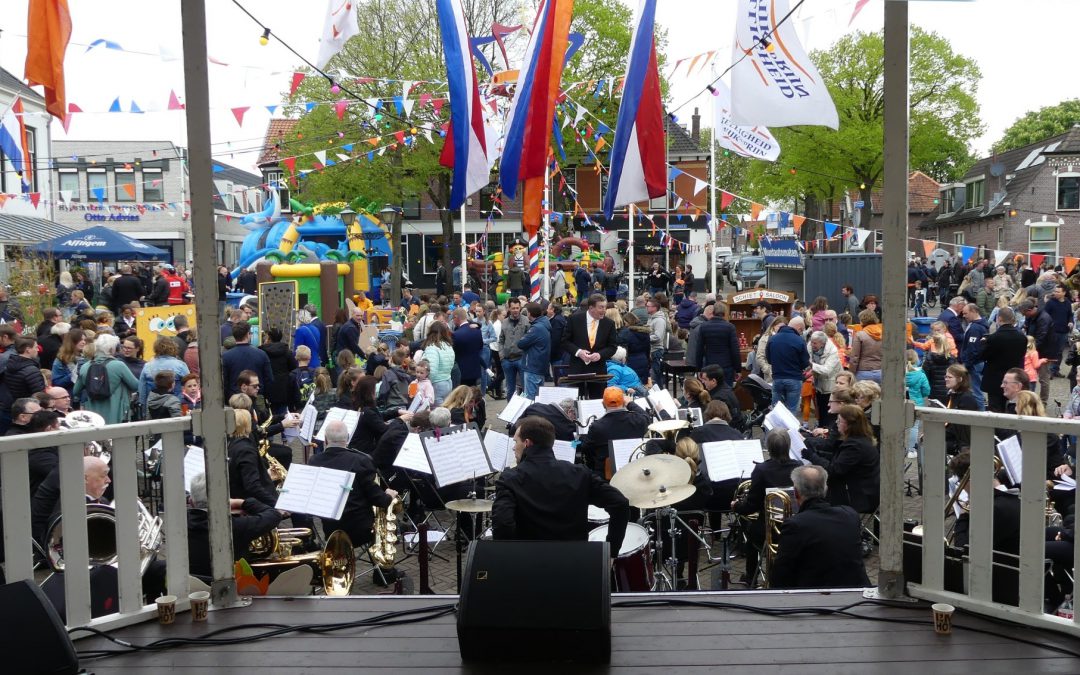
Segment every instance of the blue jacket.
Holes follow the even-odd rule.
[[[691,322],[697,314],[699,307],[697,303],[689,297],[685,297],[678,305],[675,315],[675,320],[680,328],[688,328]]]
[[[924,405],[926,397],[930,395],[930,386],[929,381],[924,371],[921,369],[908,370],[905,375],[905,385],[908,396],[913,403],[920,406]]]
[[[787,326],[783,326],[768,341],[766,348],[766,358],[772,368],[773,379],[802,380],[804,371],[810,367],[809,355],[806,343],[795,330]]]
[[[318,328],[311,323],[298,325],[294,334],[293,347],[295,354],[295,349],[300,346],[308,346],[311,352],[311,357],[309,365],[312,369],[319,368],[322,363],[320,357],[320,338]]]
[[[559,313],[549,319],[551,338],[551,351],[550,358],[552,362],[558,361],[562,357],[563,353],[561,346],[562,340],[567,324],[567,319],[563,314]]]
[[[550,362],[551,344],[551,327],[549,318],[541,314],[540,317],[532,321],[525,336],[520,339],[517,344],[518,348],[522,350],[522,370],[529,373],[543,375],[547,373]]]
[[[335,354],[345,349],[350,350],[354,356],[360,356],[360,351],[359,347],[360,327],[351,319],[343,324],[336,334],[335,344],[333,350]]]
[[[978,362],[982,361],[983,339],[989,334],[989,326],[984,318],[969,324],[962,341],[959,345],[959,354],[961,363],[970,371]]]
[[[956,345],[962,345],[964,332],[962,319],[948,307],[947,307],[939,316],[937,320],[945,323],[950,333],[953,337]]]
[[[482,365],[481,356],[483,348],[483,339],[480,325],[473,323],[465,323],[453,331],[453,346],[456,364],[460,370],[461,381],[476,381],[480,379]]]
[[[606,363],[607,373],[613,376],[608,382],[608,386],[618,387],[624,391],[628,391],[637,387],[643,386],[641,381],[636,372],[631,368],[624,364],[609,360]]]
[[[250,369],[256,372],[260,379],[261,388],[266,391],[274,380],[269,358],[265,352],[247,343],[242,343],[226,351],[222,357],[222,373],[226,398],[240,391],[237,385],[237,378],[242,371]],[[143,376],[147,374],[146,366],[144,367]],[[143,400],[141,394],[139,400]]]
[[[741,370],[742,362],[737,332],[733,324],[724,319],[715,318],[701,323],[697,340],[700,357],[700,363],[694,364],[702,368],[714,364],[720,366],[724,371],[729,385],[733,385],[734,377]]]

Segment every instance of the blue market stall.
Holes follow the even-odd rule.
[[[29,251],[37,255],[48,256],[57,259],[71,259],[95,261],[108,261],[129,260],[133,261],[154,260],[168,261],[170,257],[169,252],[102,226],[98,226],[54,238],[29,247]]]

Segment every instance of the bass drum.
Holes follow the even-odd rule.
[[[634,523],[628,523],[624,539],[613,568],[614,590],[618,592],[647,592],[651,590],[655,582],[651,543],[648,532],[645,528]],[[605,524],[590,531],[589,541],[603,542],[607,540],[609,526]]]

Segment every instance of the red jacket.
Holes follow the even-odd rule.
[[[185,294],[189,292],[189,287],[185,279],[173,273],[162,273],[168,285],[169,291],[167,301],[169,305],[180,305],[186,302]]]

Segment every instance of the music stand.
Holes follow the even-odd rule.
[[[558,382],[559,386],[577,386],[580,398],[602,398],[604,389],[609,381],[613,376],[607,373],[600,374],[594,373],[582,373],[578,374],[569,374],[561,378]]]

